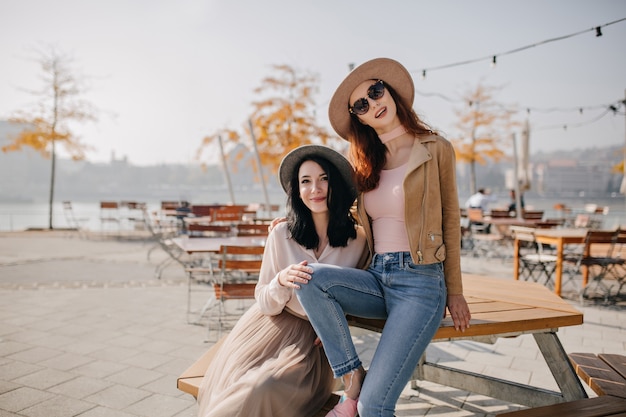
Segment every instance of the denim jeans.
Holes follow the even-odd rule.
[[[357,368],[361,363],[353,344],[345,314],[368,318],[387,319],[360,394],[358,408],[360,417],[375,417],[393,416],[397,400],[410,378],[421,357],[442,321],[447,296],[442,264],[417,265],[413,263],[409,252],[394,252],[375,255],[367,271],[324,264],[309,264],[314,270],[311,280],[296,293],[322,343],[335,376],[339,377]]]

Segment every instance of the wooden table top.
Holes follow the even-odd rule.
[[[583,228],[556,228],[552,229],[536,229],[534,232],[536,237],[543,237],[559,239],[572,239],[579,240],[583,243],[587,233],[587,229]]]
[[[540,284],[523,281],[506,280],[482,276],[465,274],[463,278],[465,298],[468,302],[472,316],[469,329],[462,333],[455,330],[451,318],[447,315],[432,341],[440,341],[498,335],[501,336],[550,331],[565,326],[579,325],[583,323],[583,314],[561,298]],[[357,318],[349,316],[349,324],[380,332],[386,321],[380,320]]]
[[[221,245],[250,246],[264,246],[265,242],[265,238],[262,236],[234,236],[230,237],[181,237],[173,238],[172,241],[179,247],[188,254],[197,253],[218,253]]]

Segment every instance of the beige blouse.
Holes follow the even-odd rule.
[[[309,263],[321,263],[347,267],[355,267],[361,257],[365,243],[365,237],[363,229],[359,226],[357,230],[357,237],[348,241],[348,245],[344,247],[336,247],[326,246],[319,258],[316,258],[312,249],[306,249],[290,238],[287,223],[283,222],[277,225],[267,237],[260,275],[255,292],[255,296],[262,313],[268,315],[277,315],[287,308],[298,315],[307,317],[292,288],[282,286],[278,281],[279,272],[288,266],[305,260]]]

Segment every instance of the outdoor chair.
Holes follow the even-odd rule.
[[[522,218],[526,220],[535,220],[539,221],[543,218],[544,212],[543,210],[523,210],[522,213]]]
[[[217,322],[218,339],[229,318],[238,318],[245,309],[244,300],[254,300],[254,295],[261,267],[264,247],[260,246],[235,246],[223,245],[220,250],[218,262],[218,275],[213,287],[217,304],[215,309]],[[235,311],[228,311],[226,303],[230,300],[239,300]],[[209,320],[208,331],[211,331],[211,316]]]
[[[221,336],[222,331],[241,315],[254,298],[254,294],[260,271],[264,248],[263,246],[245,246],[221,245],[220,251],[202,265],[186,268],[188,276],[188,291],[187,304],[188,324],[202,324],[206,314],[208,320],[207,329],[207,338],[209,338],[212,329],[217,330],[217,338]],[[192,321],[193,308],[192,292],[200,290],[205,292],[207,287],[213,291],[196,317]],[[239,300],[234,309],[227,308],[232,300]]]
[[[145,226],[143,213],[146,203],[134,201],[121,201],[119,205],[120,209],[119,219],[127,225],[129,230],[135,230],[139,228],[143,228]]]
[[[518,252],[519,266],[518,276],[527,281],[531,281],[539,283],[549,288],[553,288],[553,275],[556,268],[557,256],[551,253],[547,253],[545,247],[537,242],[535,238],[535,229],[531,227],[511,226],[511,230],[514,236],[519,242]]]
[[[155,243],[153,247],[148,250],[147,255],[148,261],[153,250],[159,248],[163,250],[168,256],[156,265],[154,273],[155,278],[160,279],[164,270],[170,265],[176,263],[186,268],[198,262],[197,260],[189,256],[181,249],[176,245],[172,239],[177,236],[177,227],[168,223],[161,223],[157,216],[151,216],[145,205],[142,210],[145,227],[150,233],[152,239]]]
[[[231,235],[232,229],[230,225],[218,225],[212,224],[192,223],[188,223],[186,227],[188,234],[190,238],[199,237],[225,237]]]
[[[604,301],[607,303],[611,295],[611,287],[608,283],[609,275],[609,271],[613,268],[623,263],[624,259],[613,256],[616,242],[619,235],[619,230],[597,230],[591,229],[587,231],[583,248],[575,253],[570,253],[565,256],[563,262],[564,272],[568,275],[568,280],[564,284],[570,281],[574,281],[577,277],[582,276],[586,269],[589,279],[586,286],[580,288],[579,292],[581,300],[589,297],[589,294],[603,294]]]
[[[269,232],[268,229],[269,224],[265,223],[241,223],[236,226],[238,236],[267,236]]]
[[[614,261],[609,267],[608,273],[612,278],[616,280],[617,290],[615,294],[616,297],[620,296],[622,288],[626,285],[626,229],[618,229],[617,235],[613,252],[612,257]]]
[[[121,227],[121,223],[119,213],[119,203],[115,201],[100,201],[100,216],[101,230],[103,231],[107,229],[107,225],[113,225],[119,232]]]
[[[89,221],[89,217],[76,217],[72,205],[71,201],[63,201],[63,206],[66,222],[69,228],[76,230],[80,238],[84,237],[85,233],[83,228],[83,224]]]
[[[492,228],[490,223],[483,216],[481,209],[468,208],[467,211],[469,222],[469,234],[471,243],[468,245],[470,248],[470,254],[475,257],[482,258],[498,258],[504,260],[512,257],[512,241],[510,237],[503,234],[495,228]]]
[[[242,222],[246,206],[233,205],[235,206],[225,206],[212,210],[210,215],[211,217],[211,223],[216,224],[228,224],[233,225]]]

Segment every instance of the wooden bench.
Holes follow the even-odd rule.
[[[626,356],[617,354],[572,353],[568,356],[578,376],[599,396],[547,406],[516,411],[497,415],[501,417],[536,417],[551,416],[586,417],[617,416],[626,416]]]
[[[557,416],[570,417],[587,417],[622,416],[626,415],[626,399],[610,396],[602,396],[546,406],[505,413],[497,414],[497,417],[553,417]]]
[[[568,356],[577,374],[594,392],[600,396],[606,395],[620,397],[626,400],[626,356],[617,354],[601,354],[597,355],[590,353],[573,353]]]
[[[225,337],[222,337],[204,354],[194,363],[178,377],[177,384],[177,388],[182,391],[191,395],[195,398],[197,398],[200,385],[207,368],[225,339]],[[323,417],[339,402],[340,396],[333,393],[323,407],[314,417]]]

